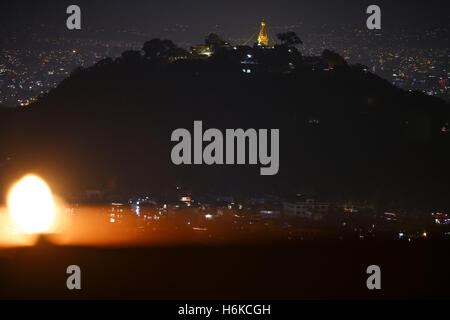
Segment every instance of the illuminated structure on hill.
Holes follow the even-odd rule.
[[[269,38],[266,31],[266,24],[264,20],[264,18],[261,22],[261,28],[258,37],[258,44],[261,45],[267,46],[269,42]]]

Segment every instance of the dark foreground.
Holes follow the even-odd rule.
[[[339,241],[331,242],[315,241],[285,245],[182,246],[166,247],[114,248],[59,247],[44,243],[33,247],[0,250],[0,299],[7,299],[223,299],[426,299],[450,299],[450,266],[449,243],[444,241],[437,242],[427,241],[411,243],[398,241],[390,242],[347,242]],[[82,275],[82,290],[69,291],[66,287],[66,268],[73,264],[81,266]],[[366,286],[366,267],[373,264],[380,265],[382,290],[368,290]]]

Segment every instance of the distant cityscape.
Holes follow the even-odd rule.
[[[449,32],[447,28],[432,28],[415,32],[403,30],[393,32],[375,31],[348,26],[334,27],[324,25],[316,30],[305,32],[302,24],[279,26],[273,26],[268,23],[269,44],[275,42],[276,34],[290,30],[295,31],[304,43],[298,47],[303,56],[320,56],[324,49],[331,49],[339,54],[352,64],[362,64],[370,71],[385,79],[394,85],[405,90],[418,91],[450,101],[450,72],[449,65],[450,59]],[[41,37],[39,31],[31,29],[22,31],[25,34],[3,32],[2,49],[0,49],[0,105],[11,107],[20,106],[24,107],[36,100],[38,96],[54,88],[75,69],[80,66],[88,67],[107,57],[118,57],[124,50],[141,50],[143,41],[155,36],[135,29],[117,31],[113,37],[106,37],[102,29],[74,39],[72,35],[60,35]],[[161,31],[161,38],[168,38],[187,50],[202,42],[201,34],[196,41],[182,38],[189,26],[177,25],[172,27],[168,27]],[[250,30],[246,35],[235,35],[219,34],[232,45],[246,44],[254,31]],[[259,25],[255,25],[255,33]]]
[[[133,235],[149,240],[149,234],[174,237],[178,236],[193,240],[217,242],[224,241],[295,241],[324,239],[339,240],[386,240],[413,241],[450,238],[450,217],[444,212],[425,212],[421,210],[395,210],[385,211],[368,204],[359,202],[347,202],[343,203],[320,201],[305,194],[293,194],[282,197],[274,194],[264,194],[244,197],[225,194],[198,194],[180,186],[175,186],[162,195],[156,196],[148,194],[121,195],[105,190],[89,190],[68,196],[62,213],[76,230],[77,222],[85,217],[98,222],[92,226],[104,225],[105,230],[121,230]],[[89,226],[84,225],[83,230],[89,230]]]

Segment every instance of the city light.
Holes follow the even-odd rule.
[[[55,218],[55,203],[50,189],[44,181],[38,177],[33,175],[27,175],[14,185],[11,190],[8,197],[8,207],[9,213],[13,221],[22,232],[31,234],[34,233],[43,233],[49,230]]]

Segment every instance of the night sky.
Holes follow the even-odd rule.
[[[78,4],[82,10],[82,23],[83,31],[102,29],[114,31],[118,28],[137,27],[145,31],[159,30],[176,24],[189,25],[186,36],[191,37],[199,33],[216,32],[220,34],[230,34],[255,29],[255,23],[263,17],[272,25],[285,25],[302,23],[307,31],[309,27],[339,24],[351,24],[365,26],[366,17],[365,10],[369,4],[378,4],[382,10],[382,27],[386,30],[393,28],[414,28],[420,26],[448,26],[450,19],[449,1],[442,0],[410,1],[403,0],[397,1],[359,1],[353,0],[339,1],[331,0],[297,1],[282,0],[272,1],[207,1],[203,0],[183,1],[143,0],[123,1],[116,0],[102,1],[88,1],[84,0],[72,1],[42,1],[19,0],[15,1],[3,1],[0,5],[0,18],[5,29],[19,30],[23,26],[46,24],[57,30],[65,31],[66,9],[69,4]]]

